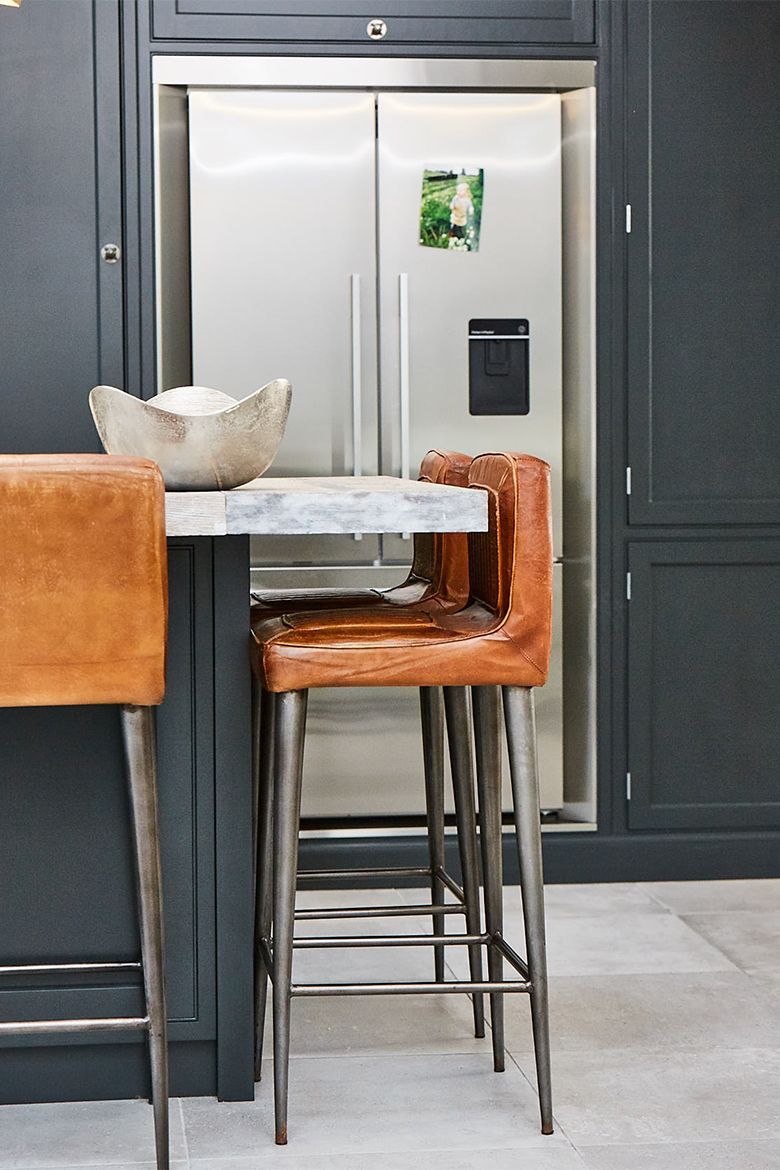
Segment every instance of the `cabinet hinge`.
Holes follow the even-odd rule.
[[[632,485],[631,476],[632,478],[632,471],[630,466],[626,466],[626,475],[625,479],[626,487],[626,495],[629,496],[631,495]]]
[[[631,599],[631,572],[626,572],[626,598],[629,602]]]
[[[625,230],[627,234],[630,234],[632,230],[632,208],[631,204],[626,204],[625,209]]]
[[[626,798],[629,802],[631,799],[631,773],[627,771],[626,776]]]

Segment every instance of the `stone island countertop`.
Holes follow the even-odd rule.
[[[246,534],[280,535],[287,534],[477,531],[487,531],[487,496],[481,491],[385,476],[356,477],[260,478],[230,491],[166,492],[166,527],[168,536],[212,536]]]

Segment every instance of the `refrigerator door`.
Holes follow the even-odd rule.
[[[548,460],[553,470],[555,553],[561,555],[561,115],[559,94],[388,93],[379,95],[378,112],[382,471],[391,475],[416,466],[426,450],[434,446],[455,448],[471,454],[498,449],[528,452]],[[527,413],[472,415],[469,411],[469,331],[492,322],[501,323],[529,340],[512,342],[499,334],[491,345],[488,370],[497,376],[524,368],[524,361],[508,359],[523,345],[528,346]],[[385,557],[403,559],[405,541],[385,538]]]
[[[287,430],[272,468],[273,475],[376,474],[377,464],[375,177],[375,103],[372,93],[216,89],[189,90],[193,380],[240,398],[277,376],[287,377],[294,388]],[[310,563],[322,557],[331,563],[372,562],[378,553],[378,538],[330,537],[320,542],[290,537],[256,542],[259,563]]]
[[[383,471],[393,473],[415,465],[430,446],[451,447],[472,454],[493,450],[523,451],[544,458],[552,468],[554,552],[562,557],[562,353],[561,102],[558,94],[438,93],[382,93],[378,100],[381,454]],[[555,625],[550,680],[536,695],[542,808],[559,808],[563,801],[560,566],[556,572]],[[403,560],[408,539],[383,537],[384,562]],[[489,406],[497,402],[495,414],[469,412]],[[497,391],[485,394],[486,384],[494,381]]]
[[[413,475],[429,447],[449,447],[474,454],[492,449],[527,450],[553,465],[556,541],[560,542],[561,380],[560,99],[548,94],[388,93],[209,89],[189,91],[194,381],[241,397],[278,374],[292,380],[291,420],[271,474],[350,474],[358,451],[363,474],[376,472],[378,450],[383,473]],[[304,814],[315,817],[368,817],[420,813],[424,804],[417,692],[409,688],[315,691],[310,698]],[[299,584],[383,585],[411,559],[411,540],[390,536],[381,539],[367,534],[361,541],[343,537],[261,539],[253,549],[255,585],[272,588],[280,575],[271,566],[301,566]],[[478,251],[458,247],[472,225],[477,183],[454,248],[420,245],[423,174],[477,173],[484,172]],[[469,332],[503,321],[526,324],[521,340],[477,340],[484,379],[521,372],[529,413],[495,416],[469,413]],[[560,607],[556,605],[556,632],[550,681],[537,697],[543,808],[561,805]]]

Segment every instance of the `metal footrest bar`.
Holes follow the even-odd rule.
[[[290,994],[294,997],[312,997],[336,995],[345,996],[399,994],[429,994],[483,992],[518,992],[529,993],[532,985],[526,981],[507,981],[467,981],[418,983],[356,984],[323,984],[291,985]]]
[[[292,942],[294,949],[328,949],[386,947],[442,946],[477,944],[486,945],[490,943],[490,936],[457,934],[457,935],[423,936],[343,936],[296,939]]]
[[[503,956],[525,979],[529,979],[529,972],[528,965],[500,935],[493,935],[489,941],[489,945],[495,946],[496,948]]]
[[[429,879],[434,877],[443,882],[460,901],[465,901],[463,888],[441,867],[437,866],[433,870],[429,867],[399,867],[367,868],[351,870],[334,870],[300,871],[297,876],[299,882],[303,880],[352,879],[359,877],[373,878],[380,877],[417,877]]]
[[[414,917],[438,915],[463,914],[466,909],[463,905],[453,903],[439,906],[430,904],[407,906],[366,907],[335,908],[295,911],[295,921],[309,921],[348,918],[397,917]]]
[[[396,876],[419,877],[430,877],[430,867],[383,867],[381,868],[365,868],[337,870],[321,870],[299,871],[297,875],[298,880],[349,879],[357,877],[387,877]]]
[[[142,966],[140,962],[105,962],[101,963],[36,964],[21,964],[6,966],[0,966],[0,975],[74,972],[140,970]]]
[[[333,877],[418,876],[430,879],[435,878],[445,885],[456,898],[456,902],[439,905],[428,903],[405,906],[340,907],[295,911],[295,921],[310,921],[349,918],[437,916],[466,913],[464,891],[441,866],[432,868],[414,867],[402,867],[353,870],[311,871],[305,876],[323,878]]]
[[[114,1030],[149,1029],[149,1016],[144,1017],[127,1017],[96,1019],[79,1019],[56,1021],[32,1021],[0,1023],[0,1035],[16,1035],[52,1032],[84,1032]]]

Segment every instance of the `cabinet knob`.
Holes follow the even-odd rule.
[[[121,250],[118,244],[105,244],[101,250],[101,257],[106,263],[113,264],[117,263],[121,256]]]
[[[366,30],[369,37],[374,40],[381,39],[385,36],[388,30],[386,22],[380,18],[376,18],[369,21]]]

